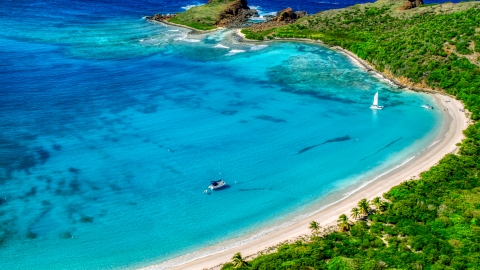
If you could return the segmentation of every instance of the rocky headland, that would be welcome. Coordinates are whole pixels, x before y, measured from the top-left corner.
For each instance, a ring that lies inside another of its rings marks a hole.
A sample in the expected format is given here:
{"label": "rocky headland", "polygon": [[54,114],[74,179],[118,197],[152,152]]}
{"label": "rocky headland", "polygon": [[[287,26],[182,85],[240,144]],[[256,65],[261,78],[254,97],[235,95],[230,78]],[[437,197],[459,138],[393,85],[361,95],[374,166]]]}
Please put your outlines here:
{"label": "rocky headland", "polygon": [[308,13],[305,11],[296,11],[294,12],[292,8],[287,8],[280,11],[274,16],[265,16],[266,22],[251,25],[250,28],[255,31],[259,31],[263,30],[295,23],[300,18],[308,16]]}
{"label": "rocky headland", "polygon": [[157,21],[167,23],[171,23],[185,26],[199,30],[212,30],[219,27],[230,28],[238,28],[248,26],[248,19],[259,15],[256,10],[248,8],[247,0],[209,0],[205,5],[194,7],[184,12],[176,14],[155,14],[157,15],[147,17],[147,20]]}

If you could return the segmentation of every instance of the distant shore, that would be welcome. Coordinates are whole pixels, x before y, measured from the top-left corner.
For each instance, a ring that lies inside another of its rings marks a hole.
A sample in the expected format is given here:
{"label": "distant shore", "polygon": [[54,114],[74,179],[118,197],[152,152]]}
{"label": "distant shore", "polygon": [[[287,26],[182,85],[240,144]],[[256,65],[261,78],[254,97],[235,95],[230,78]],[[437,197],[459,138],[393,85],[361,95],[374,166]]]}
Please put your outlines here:
{"label": "distant shore", "polygon": [[425,86],[420,87],[411,83],[400,82],[402,79],[394,76],[390,74],[376,70],[371,64],[366,61],[362,59],[352,52],[338,46],[330,46],[326,44],[320,40],[314,40],[306,38],[275,38],[271,40],[267,41],[262,41],[247,39],[243,33],[241,33],[241,29],[235,29],[234,35],[238,37],[241,41],[256,42],[274,42],[279,41],[296,42],[304,42],[321,44],[331,49],[342,52],[344,54],[354,61],[356,64],[364,68],[369,72],[373,72],[376,75],[386,80],[400,88],[417,92],[436,93],[449,96],[452,98],[455,98],[453,96],[449,95],[443,91],[432,89]]}
{"label": "distant shore", "polygon": [[[459,111],[465,108],[460,101],[437,90],[410,86],[399,81],[399,79],[377,71],[369,64],[351,52],[339,47],[329,47],[348,56],[353,62],[378,76],[399,87],[408,90],[426,92],[433,95],[437,105],[436,109],[443,113],[444,120],[441,129],[430,146],[422,150],[412,159],[399,166],[340,201],[296,223],[272,232],[262,237],[249,241],[244,241],[237,246],[230,248],[224,247],[222,243],[168,261],[161,264],[149,266],[141,269],[220,269],[222,264],[231,261],[232,256],[237,252],[241,252],[244,257],[254,257],[258,254],[272,248],[285,241],[291,241],[310,234],[309,223],[314,220],[320,223],[322,227],[335,226],[337,218],[342,214],[348,214],[352,208],[356,206],[357,202],[363,198],[372,199],[383,194],[404,181],[415,178],[422,172],[426,171],[439,162],[446,154],[455,153],[458,149],[456,145],[463,139],[463,131],[469,124],[468,112]],[[307,39],[275,39],[271,41],[295,41],[321,43],[323,42]],[[241,32],[238,30],[234,33],[244,41],[248,41]]]}

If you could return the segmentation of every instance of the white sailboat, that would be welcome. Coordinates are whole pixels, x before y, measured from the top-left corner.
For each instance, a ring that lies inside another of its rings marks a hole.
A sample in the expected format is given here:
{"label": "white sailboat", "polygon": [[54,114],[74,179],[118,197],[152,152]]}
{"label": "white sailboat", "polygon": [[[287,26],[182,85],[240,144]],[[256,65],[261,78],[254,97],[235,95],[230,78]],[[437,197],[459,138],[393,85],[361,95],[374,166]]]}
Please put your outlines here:
{"label": "white sailboat", "polygon": [[378,106],[378,90],[375,95],[373,100],[373,104],[370,107],[371,109],[375,109],[380,110],[384,108],[384,106]]}

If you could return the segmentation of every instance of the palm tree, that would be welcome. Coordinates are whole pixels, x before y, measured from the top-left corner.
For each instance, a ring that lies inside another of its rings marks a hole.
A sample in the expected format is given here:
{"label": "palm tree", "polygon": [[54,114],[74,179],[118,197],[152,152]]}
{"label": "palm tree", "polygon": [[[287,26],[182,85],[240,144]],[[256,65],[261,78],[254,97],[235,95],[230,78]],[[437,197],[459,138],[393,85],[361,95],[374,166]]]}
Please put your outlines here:
{"label": "palm tree", "polygon": [[243,267],[248,266],[248,263],[245,261],[244,261],[240,252],[236,252],[232,258],[233,267],[235,268],[235,269]]}
{"label": "palm tree", "polygon": [[378,211],[381,211],[382,207],[383,209],[384,203],[380,197],[377,197],[373,199],[371,203],[375,206]]}
{"label": "palm tree", "polygon": [[342,214],[337,221],[338,222],[338,226],[342,232],[348,231],[350,230],[352,226],[348,218],[345,214]]}
{"label": "palm tree", "polygon": [[367,217],[370,212],[371,208],[370,209],[370,204],[368,200],[364,198],[365,199],[360,200],[358,204],[358,206],[360,213],[361,214]]}
{"label": "palm tree", "polygon": [[320,223],[319,223],[315,221],[311,221],[310,224],[309,229],[311,229],[313,234],[316,235],[320,234],[319,233],[319,231],[321,227],[320,228]]}
{"label": "palm tree", "polygon": [[351,210],[351,214],[352,218],[357,219],[359,219],[360,215],[361,215],[359,209],[356,207]]}
{"label": "palm tree", "polygon": [[382,199],[379,197],[374,198],[371,202],[371,204],[375,206],[378,210],[379,209],[382,203]]}

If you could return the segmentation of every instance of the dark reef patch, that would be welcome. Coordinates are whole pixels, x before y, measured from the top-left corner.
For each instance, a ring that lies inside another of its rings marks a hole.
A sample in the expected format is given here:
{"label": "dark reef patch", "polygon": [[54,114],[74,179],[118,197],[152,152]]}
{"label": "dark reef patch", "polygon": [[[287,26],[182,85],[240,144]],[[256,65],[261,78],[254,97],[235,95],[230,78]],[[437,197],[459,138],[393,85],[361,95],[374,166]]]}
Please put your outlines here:
{"label": "dark reef patch", "polygon": [[233,115],[237,113],[239,111],[233,110],[224,110],[226,111],[222,111],[221,114],[226,115]]}
{"label": "dark reef patch", "polygon": [[322,143],[307,147],[300,150],[297,154],[298,155],[310,150],[316,147],[320,146],[324,144],[336,142],[346,141],[351,139],[351,137],[347,135],[345,136],[339,137],[328,140]]}
{"label": "dark reef patch", "polygon": [[399,138],[389,143],[385,146],[382,148],[378,150],[374,153],[364,157],[365,158],[360,159],[360,161],[362,161],[376,154],[389,147],[403,138],[404,137],[399,137]]}
{"label": "dark reef patch", "polygon": [[110,187],[112,191],[116,191],[117,192],[122,190],[123,189],[119,186],[115,184],[110,184],[109,187]]}
{"label": "dark reef patch", "polygon": [[0,138],[0,171],[2,175],[2,180],[7,180],[12,179],[13,172],[18,171],[23,171],[28,174],[30,174],[30,170],[38,165],[45,164],[50,157],[50,152],[46,150],[42,147],[32,148],[24,145],[15,141],[8,139],[4,139]]}
{"label": "dark reef patch", "polygon": [[347,104],[357,104],[359,103],[353,100],[343,98],[339,98],[332,95],[326,95],[319,91],[303,90],[299,90],[291,88],[287,88],[285,87],[281,89],[282,92],[286,92],[291,93],[298,95],[304,95],[323,100],[327,100],[332,101],[339,102]]}
{"label": "dark reef patch", "polygon": [[39,159],[41,164],[45,164],[46,162],[50,157],[50,153],[48,151],[43,148],[37,148],[37,150],[36,151],[39,156]]}
{"label": "dark reef patch", "polygon": [[[28,155],[23,157],[22,158],[17,168],[16,169],[20,171],[24,171],[28,174],[30,174],[30,169],[36,166],[37,166],[38,163],[34,155]],[[11,173],[13,170],[9,172]]]}
{"label": "dark reef patch", "polygon": [[266,188],[253,188],[249,189],[237,189],[240,191],[253,191],[266,190]]}
{"label": "dark reef patch", "polygon": [[60,234],[60,238],[65,239],[69,239],[73,238],[73,234],[72,236],[71,232],[65,232]]}
{"label": "dark reef patch", "polygon": [[79,221],[83,223],[93,223],[94,219],[94,217],[84,216],[79,220]]}
{"label": "dark reef patch", "polygon": [[76,174],[79,174],[80,173],[80,169],[74,168],[75,167],[70,167],[69,170],[69,172]]}
{"label": "dark reef patch", "polygon": [[37,187],[32,187],[30,191],[26,193],[24,197],[31,197],[36,195],[37,193]]}
{"label": "dark reef patch", "polygon": [[[15,218],[11,218],[6,220],[2,220],[2,222],[0,222],[0,246],[1,246],[7,242],[7,241],[15,236],[16,232],[15,228],[16,220]],[[4,212],[0,212],[0,216],[4,216]]]}
{"label": "dark reef patch", "polygon": [[[391,100],[385,99],[383,103],[387,105],[385,106],[391,107],[400,106],[405,104],[405,102],[396,100]],[[380,100],[382,100],[381,98]]]}
{"label": "dark reef patch", "polygon": [[37,139],[38,135],[34,134],[25,134],[19,137],[23,140],[29,141],[33,141]]}
{"label": "dark reef patch", "polygon": [[[191,94],[187,93],[186,92],[177,94],[178,95],[168,94],[164,92],[163,91],[160,95],[164,100],[172,102],[179,105],[186,105],[195,108],[200,108],[202,104],[205,100],[199,96],[198,93]],[[200,86],[197,88],[200,89]]]}
{"label": "dark reef patch", "polygon": [[53,144],[52,147],[53,150],[57,151],[61,151],[62,150],[62,146],[58,144]]}
{"label": "dark reef patch", "polygon": [[79,181],[77,180],[72,180],[71,182],[70,180],[69,186],[72,194],[75,194],[80,192],[81,190],[81,185]]}
{"label": "dark reef patch", "polygon": [[34,239],[39,235],[35,233],[30,230],[29,229],[26,235],[26,238],[30,239]]}
{"label": "dark reef patch", "polygon": [[267,115],[259,115],[261,116],[257,116],[254,118],[261,120],[263,120],[275,123],[283,123],[287,122],[286,120],[272,117]]}
{"label": "dark reef patch", "polygon": [[146,114],[156,113],[158,110],[158,105],[148,105],[146,106],[145,106],[140,109],[137,110],[140,112]]}
{"label": "dark reef patch", "polygon": [[241,101],[230,101],[228,105],[231,107],[232,106],[245,107],[250,106],[254,106],[259,104],[255,102]]}

